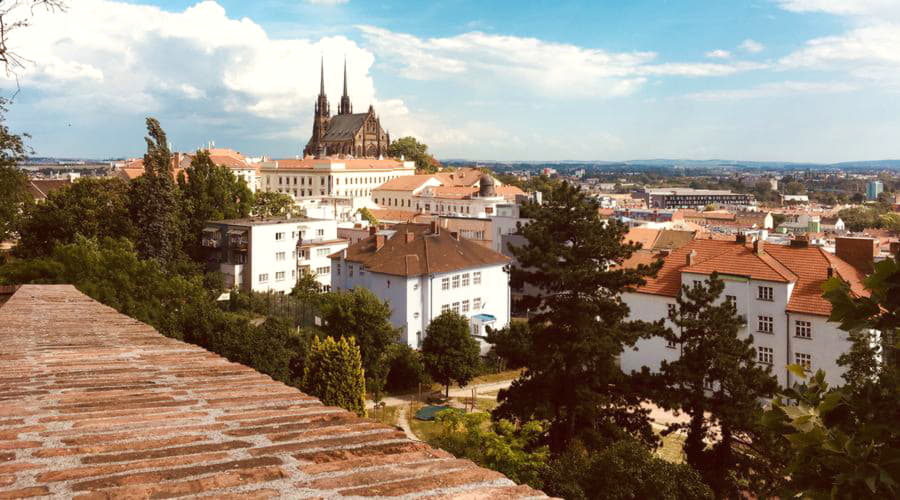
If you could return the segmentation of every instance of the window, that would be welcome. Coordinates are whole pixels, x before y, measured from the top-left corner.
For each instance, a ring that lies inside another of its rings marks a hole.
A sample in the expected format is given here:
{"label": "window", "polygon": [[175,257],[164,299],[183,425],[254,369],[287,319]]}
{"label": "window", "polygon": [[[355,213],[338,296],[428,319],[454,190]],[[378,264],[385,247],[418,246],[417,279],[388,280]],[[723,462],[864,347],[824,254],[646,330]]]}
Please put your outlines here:
{"label": "window", "polygon": [[444,313],[450,310],[450,305],[448,304],[443,304],[441,308],[441,313]]}
{"label": "window", "polygon": [[285,271],[275,272],[275,280],[278,281],[283,281],[285,278]]}
{"label": "window", "polygon": [[795,323],[795,334],[797,338],[811,339],[811,321],[806,321],[796,320]]}
{"label": "window", "polygon": [[693,282],[692,283],[694,288],[698,288],[702,285],[702,281],[700,280],[693,280]]}
{"label": "window", "polygon": [[317,236],[321,237],[324,236],[324,229],[317,229]]}
{"label": "window", "polygon": [[667,311],[669,315],[674,315],[676,311],[676,304],[667,304]]}
{"label": "window", "polygon": [[326,267],[318,267],[316,271],[317,275],[329,275],[330,273],[330,267],[324,266]]}
{"label": "window", "polygon": [[417,331],[416,335],[417,341],[417,347],[421,347],[422,343],[422,333],[421,331]]}
{"label": "window", "polygon": [[456,314],[460,313],[460,303],[458,302],[453,302],[452,305],[453,312],[458,313]]}
{"label": "window", "polygon": [[452,278],[452,288],[457,289],[455,288],[459,288],[460,284],[460,276],[455,274]]}
{"label": "window", "polygon": [[341,274],[341,268],[342,266],[340,262],[338,262],[334,264],[335,271],[338,276],[342,275]]}
{"label": "window", "polygon": [[296,260],[297,256],[297,252],[295,251],[293,251],[292,254],[292,260]]}
{"label": "window", "polygon": [[352,277],[354,274],[354,265],[352,264],[348,264],[348,276]]}
{"label": "window", "polygon": [[797,352],[799,353],[795,353],[795,364],[799,365],[807,371],[811,371],[812,366],[811,359],[811,355],[806,353],[801,353]]}
{"label": "window", "polygon": [[774,360],[774,356],[773,349],[768,347],[758,347],[757,350],[757,359],[759,363],[768,364],[773,364]]}
{"label": "window", "polygon": [[283,240],[284,238],[285,233],[283,232],[277,232],[275,235],[275,237],[276,241]]}
{"label": "window", "polygon": [[758,286],[758,300],[773,301],[773,288],[766,286]]}
{"label": "window", "polygon": [[419,289],[419,285],[418,283],[414,283],[413,288],[413,290],[417,290]]}
{"label": "window", "polygon": [[462,312],[465,313],[469,312],[469,308],[470,302],[469,300],[463,300],[462,303]]}
{"label": "window", "polygon": [[758,331],[764,333],[774,333],[773,318],[770,316],[764,316],[760,315],[762,316],[758,316]]}
{"label": "window", "polygon": [[479,298],[474,298],[472,302],[472,306],[473,310],[477,310],[476,311],[481,309],[481,299]]}
{"label": "window", "polygon": [[726,302],[732,304],[732,305],[736,305],[736,296],[732,295],[726,295],[725,298],[726,298]]}
{"label": "window", "polygon": [[480,285],[481,283],[481,272],[474,272],[473,275],[473,284],[476,285]]}
{"label": "window", "polygon": [[709,390],[713,390],[714,387],[713,382],[711,379],[707,378],[708,379],[704,379],[703,386],[704,384],[704,389]]}
{"label": "window", "polygon": [[450,286],[450,281],[449,277],[443,277],[441,281],[441,289],[444,290],[449,290]]}
{"label": "window", "polygon": [[667,340],[666,343],[666,348],[673,349],[677,348],[676,347],[676,342],[672,340]]}
{"label": "window", "polygon": [[260,283],[264,283],[268,281],[268,274],[266,273],[261,273],[263,274],[259,274],[258,280]]}
{"label": "window", "polygon": [[317,248],[316,253],[317,257],[323,257],[327,256],[331,253],[330,251],[330,247],[326,247],[324,248]]}
{"label": "window", "polygon": [[470,274],[465,272],[462,276],[462,281],[461,286],[464,287],[468,287],[469,285],[470,278]]}
{"label": "window", "polygon": [[414,319],[418,319],[420,317],[420,313],[419,312],[415,312],[413,315]]}
{"label": "window", "polygon": [[284,261],[285,259],[285,252],[277,252],[275,258],[276,261]]}

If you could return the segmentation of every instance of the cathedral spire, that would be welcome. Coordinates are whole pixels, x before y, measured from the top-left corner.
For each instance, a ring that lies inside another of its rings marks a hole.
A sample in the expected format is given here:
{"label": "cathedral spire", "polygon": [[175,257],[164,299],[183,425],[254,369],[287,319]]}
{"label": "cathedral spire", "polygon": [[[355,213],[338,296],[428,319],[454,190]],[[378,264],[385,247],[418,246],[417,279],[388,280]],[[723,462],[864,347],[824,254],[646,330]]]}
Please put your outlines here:
{"label": "cathedral spire", "polygon": [[320,96],[324,96],[325,95],[324,86],[324,56],[321,56],[320,63]]}
{"label": "cathedral spire", "polygon": [[344,61],[343,88],[343,93],[340,102],[338,114],[341,115],[347,114],[351,114],[352,112],[350,101],[348,94],[347,73],[347,61],[345,56]]}

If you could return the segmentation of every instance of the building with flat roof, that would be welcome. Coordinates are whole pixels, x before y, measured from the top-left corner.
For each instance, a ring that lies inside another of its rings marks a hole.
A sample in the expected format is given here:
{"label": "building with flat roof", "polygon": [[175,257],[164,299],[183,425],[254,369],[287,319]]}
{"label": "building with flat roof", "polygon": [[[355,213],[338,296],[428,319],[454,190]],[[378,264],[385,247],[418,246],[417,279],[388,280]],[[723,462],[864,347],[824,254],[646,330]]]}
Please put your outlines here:
{"label": "building with flat roof", "polygon": [[701,208],[711,204],[731,206],[750,206],[755,204],[755,198],[752,194],[742,193],[736,193],[726,190],[711,190],[684,188],[660,188],[658,189],[647,189],[638,193],[642,197],[649,208],[673,209],[686,208]]}

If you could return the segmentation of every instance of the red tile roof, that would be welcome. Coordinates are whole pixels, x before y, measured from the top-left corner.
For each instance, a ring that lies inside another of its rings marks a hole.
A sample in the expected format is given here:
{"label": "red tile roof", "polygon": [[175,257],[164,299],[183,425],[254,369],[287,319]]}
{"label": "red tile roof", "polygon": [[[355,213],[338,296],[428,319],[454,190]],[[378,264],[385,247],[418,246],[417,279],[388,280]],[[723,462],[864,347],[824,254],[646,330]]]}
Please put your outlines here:
{"label": "red tile roof", "polygon": [[[397,232],[385,241],[380,249],[376,248],[376,236],[371,236],[348,247],[345,256],[346,261],[361,263],[371,272],[402,276],[416,276],[437,273],[443,273],[472,268],[494,265],[501,265],[510,262],[509,258],[471,240],[464,238],[454,238],[448,230],[444,229],[433,235],[428,224],[397,224],[391,229]],[[339,259],[341,251],[330,256]],[[406,234],[411,233],[410,239]]]}
{"label": "red tile roof", "polygon": [[166,498],[170,497],[265,498],[396,496],[438,496],[442,498],[514,498],[543,497],[542,493],[525,486],[517,486],[503,476],[409,438],[394,428],[333,408],[251,369],[191,345],[162,336],[152,328],[88,298],[69,285],[25,285],[0,310],[0,445],[0,498],[43,496],[58,498]]}
{"label": "red tile roof", "polygon": [[287,169],[313,169],[314,165],[326,163],[332,164],[336,163],[340,163],[345,165],[346,170],[379,170],[400,169],[404,168],[404,162],[392,159],[345,159],[333,157],[326,158],[280,159],[267,162],[261,168],[276,167],[280,170]]}
{"label": "red tile roof", "polygon": [[67,179],[31,179],[29,182],[28,188],[33,198],[37,200],[44,200],[49,193],[60,189],[71,184],[71,181]]}
{"label": "red tile roof", "polygon": [[[757,280],[795,284],[786,309],[791,312],[825,315],[830,315],[831,306],[822,296],[822,285],[827,278],[829,267],[850,284],[854,294],[862,295],[866,294],[862,282],[864,276],[851,265],[818,247],[807,247],[797,248],[783,245],[765,244],[762,256],[755,254],[751,246],[730,241],[697,239],[670,253],[664,260],[664,264],[655,278],[648,278],[645,286],[639,288],[637,292],[676,297],[682,284],[681,272],[708,274],[714,272],[742,276]],[[687,256],[690,251],[696,251],[693,265],[687,266]]]}
{"label": "red tile roof", "polygon": [[369,209],[369,212],[380,222],[408,222],[414,220],[418,214],[418,212],[412,211],[389,209]]}

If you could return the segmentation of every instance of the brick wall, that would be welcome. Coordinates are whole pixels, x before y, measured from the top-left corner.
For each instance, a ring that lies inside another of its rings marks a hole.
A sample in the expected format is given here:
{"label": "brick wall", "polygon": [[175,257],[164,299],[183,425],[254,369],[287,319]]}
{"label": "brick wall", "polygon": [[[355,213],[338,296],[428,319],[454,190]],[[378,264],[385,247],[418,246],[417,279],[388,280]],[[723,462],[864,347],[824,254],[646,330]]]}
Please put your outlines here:
{"label": "brick wall", "polygon": [[543,497],[543,493],[512,483],[503,476],[409,439],[396,430],[333,407],[324,407],[319,401],[244,366],[230,362],[200,348],[164,337],[150,327],[95,302],[68,285],[25,285],[0,310],[0,469],[0,498],[46,496],[87,499],[124,497],[135,498],[215,495],[224,498],[379,496],[422,496],[430,498],[512,498]]}

